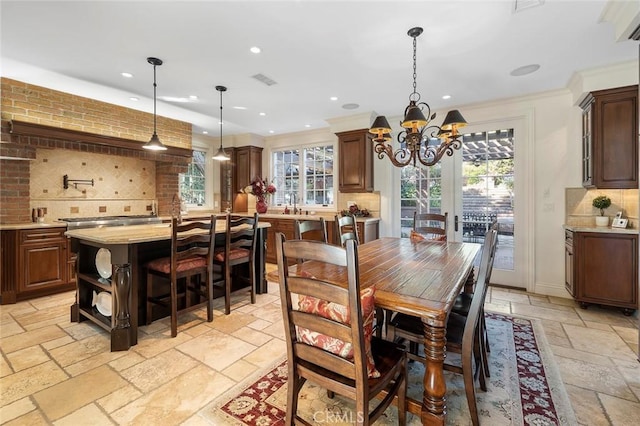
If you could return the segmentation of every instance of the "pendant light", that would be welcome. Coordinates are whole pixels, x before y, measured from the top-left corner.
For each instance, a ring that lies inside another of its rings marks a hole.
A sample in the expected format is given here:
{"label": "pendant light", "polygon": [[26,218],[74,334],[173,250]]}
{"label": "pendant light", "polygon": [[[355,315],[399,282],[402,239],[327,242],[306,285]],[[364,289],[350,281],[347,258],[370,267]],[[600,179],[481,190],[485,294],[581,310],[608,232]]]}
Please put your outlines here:
{"label": "pendant light", "polygon": [[215,88],[220,94],[220,117],[219,121],[220,129],[220,146],[215,156],[211,157],[215,160],[220,161],[227,161],[231,159],[224,150],[222,142],[223,134],[222,130],[223,124],[222,114],[223,110],[222,98],[223,94],[227,89],[225,86],[216,86]]}
{"label": "pendant light", "polygon": [[167,150],[166,146],[162,144],[157,134],[157,126],[156,103],[156,67],[162,65],[163,61],[160,59],[152,57],[148,57],[147,62],[153,65],[154,75],[154,80],[153,84],[154,92],[154,110],[153,114],[154,120],[154,125],[153,134],[149,142],[142,146],[146,149],[158,151]]}

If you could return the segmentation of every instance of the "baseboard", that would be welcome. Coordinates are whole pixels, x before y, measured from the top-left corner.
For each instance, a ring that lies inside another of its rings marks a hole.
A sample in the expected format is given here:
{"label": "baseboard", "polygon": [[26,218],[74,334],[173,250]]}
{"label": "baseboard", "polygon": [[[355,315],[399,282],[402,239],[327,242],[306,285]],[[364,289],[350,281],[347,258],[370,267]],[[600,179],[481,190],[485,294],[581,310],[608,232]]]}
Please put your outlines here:
{"label": "baseboard", "polygon": [[551,296],[563,298],[571,299],[572,297],[567,291],[564,286],[560,287],[556,284],[546,283],[536,283],[533,290],[533,293],[538,294]]}

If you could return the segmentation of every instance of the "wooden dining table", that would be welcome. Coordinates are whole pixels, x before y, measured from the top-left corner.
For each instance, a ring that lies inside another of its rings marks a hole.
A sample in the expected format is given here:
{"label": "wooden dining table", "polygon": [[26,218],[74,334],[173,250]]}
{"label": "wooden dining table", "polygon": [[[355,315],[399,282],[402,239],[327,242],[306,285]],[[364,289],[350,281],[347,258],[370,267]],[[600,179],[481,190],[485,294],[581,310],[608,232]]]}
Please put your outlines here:
{"label": "wooden dining table", "polygon": [[[447,318],[457,296],[460,292],[469,290],[473,285],[473,262],[480,249],[480,244],[436,241],[413,241],[408,238],[382,238],[358,246],[360,282],[361,288],[376,286],[375,301],[377,307],[420,317],[424,327],[424,343],[426,364],[423,381],[424,389],[422,401],[408,400],[408,411],[421,416],[423,425],[444,425],[446,416],[446,385],[443,367],[446,354],[446,330]],[[316,262],[304,262],[301,267],[306,272],[337,283],[347,283],[346,268],[336,267],[330,271]],[[268,280],[278,281],[277,271],[268,274]],[[298,273],[297,265],[290,267],[290,273]]]}

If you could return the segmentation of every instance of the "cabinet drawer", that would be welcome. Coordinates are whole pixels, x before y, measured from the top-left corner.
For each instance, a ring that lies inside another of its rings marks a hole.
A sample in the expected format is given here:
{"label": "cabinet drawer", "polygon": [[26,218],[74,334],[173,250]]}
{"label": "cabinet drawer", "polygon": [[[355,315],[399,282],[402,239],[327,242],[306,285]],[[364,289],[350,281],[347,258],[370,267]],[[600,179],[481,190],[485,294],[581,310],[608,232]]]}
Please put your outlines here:
{"label": "cabinet drawer", "polygon": [[573,232],[571,231],[565,230],[565,245],[572,246],[573,244]]}
{"label": "cabinet drawer", "polygon": [[65,238],[64,233],[66,230],[66,228],[51,228],[47,229],[42,229],[24,230],[20,231],[20,243],[36,242],[40,242],[50,240],[59,240]]}

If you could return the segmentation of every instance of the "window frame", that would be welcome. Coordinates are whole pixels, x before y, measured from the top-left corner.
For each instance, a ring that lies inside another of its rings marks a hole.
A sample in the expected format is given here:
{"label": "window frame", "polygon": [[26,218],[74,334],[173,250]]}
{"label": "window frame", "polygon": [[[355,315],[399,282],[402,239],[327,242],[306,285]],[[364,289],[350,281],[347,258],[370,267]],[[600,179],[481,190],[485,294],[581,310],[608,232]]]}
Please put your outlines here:
{"label": "window frame", "polygon": [[[213,163],[211,150],[211,146],[203,142],[193,140],[191,150],[196,151],[204,152],[205,163],[204,172],[204,178],[205,182],[204,191],[205,200],[203,204],[199,204],[187,203],[186,205],[189,210],[213,210],[213,173],[214,175],[213,167]],[[178,185],[180,185],[180,176],[185,173],[180,173],[178,177]],[[182,199],[182,195],[179,187],[179,194]],[[193,153],[192,155],[190,165],[193,161]]]}
{"label": "window frame", "polygon": [[[337,206],[338,188],[337,183],[338,175],[337,150],[338,146],[337,141],[329,140],[320,140],[309,143],[295,144],[291,144],[274,147],[269,148],[269,165],[270,175],[275,182],[275,168],[274,155],[276,152],[298,150],[299,161],[298,167],[300,171],[298,176],[297,199],[297,207],[305,210],[322,211],[335,211]],[[331,147],[333,151],[333,168],[331,176],[333,177],[332,202],[334,203],[325,205],[321,204],[306,204],[305,198],[307,191],[306,187],[305,162],[305,149],[313,149],[319,147]],[[271,208],[284,209],[288,204],[281,204],[279,205],[275,203],[275,196],[269,200]],[[290,204],[287,206],[291,207],[294,205]],[[281,190],[278,186],[277,190]]]}

